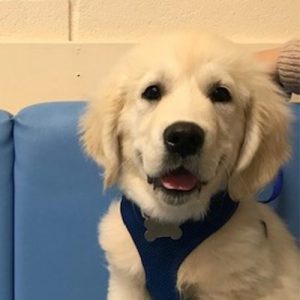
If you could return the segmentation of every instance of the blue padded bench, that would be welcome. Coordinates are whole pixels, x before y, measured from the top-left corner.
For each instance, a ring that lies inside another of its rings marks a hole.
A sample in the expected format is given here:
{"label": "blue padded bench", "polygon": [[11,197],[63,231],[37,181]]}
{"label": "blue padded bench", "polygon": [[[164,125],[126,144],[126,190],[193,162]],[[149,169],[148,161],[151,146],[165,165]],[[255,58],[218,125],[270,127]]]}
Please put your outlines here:
{"label": "blue padded bench", "polygon": [[29,107],[20,112],[15,118],[14,137],[16,154],[15,159],[15,300],[95,300],[106,299],[107,281],[107,275],[104,256],[98,245],[97,238],[97,224],[100,217],[105,211],[113,195],[109,193],[103,196],[99,171],[95,165],[85,157],[78,143],[77,128],[77,121],[84,107],[84,103],[43,104]]}
{"label": "blue padded bench", "polygon": [[292,141],[293,149],[292,158],[289,162],[284,169],[284,181],[283,190],[280,197],[278,205],[278,211],[281,216],[288,226],[290,230],[294,235],[300,243],[300,103],[293,103],[289,105],[291,105],[293,110],[295,119],[293,125],[292,137]]}
{"label": "blue padded bench", "polygon": [[13,300],[13,158],[14,154],[13,149],[12,123],[11,116],[6,112],[0,110],[0,300]]}

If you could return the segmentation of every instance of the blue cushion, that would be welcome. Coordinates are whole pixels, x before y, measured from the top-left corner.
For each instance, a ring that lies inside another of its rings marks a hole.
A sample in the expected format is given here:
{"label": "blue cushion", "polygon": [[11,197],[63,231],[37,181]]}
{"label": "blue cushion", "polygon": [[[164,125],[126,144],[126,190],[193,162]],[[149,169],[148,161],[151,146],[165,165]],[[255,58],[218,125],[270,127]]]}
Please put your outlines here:
{"label": "blue cushion", "polygon": [[293,103],[289,105],[291,105],[294,113],[295,118],[293,126],[293,133],[292,137],[293,147],[293,151],[292,158],[284,169],[284,185],[282,193],[280,197],[278,205],[278,209],[279,213],[287,224],[291,232],[294,234],[298,241],[300,241],[300,175],[300,103]]}
{"label": "blue cushion", "polygon": [[13,155],[12,123],[11,118],[9,114],[3,111],[0,111],[0,184],[0,300],[13,300]]}
{"label": "blue cushion", "polygon": [[43,104],[29,107],[22,111],[16,116],[14,133],[16,158],[15,165],[15,300],[93,300],[106,299],[107,289],[107,275],[104,256],[98,245],[97,238],[97,224],[100,217],[106,210],[110,200],[114,197],[116,192],[112,191],[103,195],[99,169],[84,155],[78,142],[77,121],[84,108],[84,103],[80,102]]}

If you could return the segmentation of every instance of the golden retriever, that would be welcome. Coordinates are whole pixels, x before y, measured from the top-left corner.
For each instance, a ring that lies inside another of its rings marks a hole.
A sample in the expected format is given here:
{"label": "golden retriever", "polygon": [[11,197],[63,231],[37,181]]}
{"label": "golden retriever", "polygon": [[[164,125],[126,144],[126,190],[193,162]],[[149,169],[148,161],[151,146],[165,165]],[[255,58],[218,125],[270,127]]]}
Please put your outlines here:
{"label": "golden retriever", "polygon": [[[234,201],[239,202],[239,206],[228,222],[194,249],[181,264],[177,274],[177,288],[184,299],[219,300],[299,300],[299,278],[298,251],[293,239],[280,219],[268,206],[258,203],[254,198],[255,194],[273,178],[279,169],[289,158],[290,150],[288,138],[291,116],[284,96],[272,81],[264,67],[260,65],[242,48],[219,36],[208,33],[178,33],[150,40],[134,48],[113,70],[97,99],[90,103],[81,121],[82,140],[86,151],[104,170],[104,180],[105,188],[117,183],[126,196],[137,205],[146,216],[158,222],[179,225],[189,220],[196,222],[206,217],[209,210],[211,197],[221,190],[226,190]],[[112,202],[108,212],[101,222],[99,240],[108,260],[110,274],[108,300],[139,300],[152,299],[146,288],[144,271],[140,256],[120,214],[120,201]]]}

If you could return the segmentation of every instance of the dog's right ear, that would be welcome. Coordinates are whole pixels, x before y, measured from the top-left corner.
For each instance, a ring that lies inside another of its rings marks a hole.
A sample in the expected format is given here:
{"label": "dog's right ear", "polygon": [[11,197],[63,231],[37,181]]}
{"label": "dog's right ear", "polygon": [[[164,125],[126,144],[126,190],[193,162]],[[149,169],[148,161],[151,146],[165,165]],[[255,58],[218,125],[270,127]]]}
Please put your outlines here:
{"label": "dog's right ear", "polygon": [[118,123],[120,112],[123,106],[123,100],[121,88],[112,85],[104,90],[106,91],[100,99],[96,99],[90,103],[80,121],[80,125],[81,141],[87,154],[95,160],[100,165],[104,168],[104,188],[111,186],[116,182],[118,176],[120,163],[120,148],[118,134]]}

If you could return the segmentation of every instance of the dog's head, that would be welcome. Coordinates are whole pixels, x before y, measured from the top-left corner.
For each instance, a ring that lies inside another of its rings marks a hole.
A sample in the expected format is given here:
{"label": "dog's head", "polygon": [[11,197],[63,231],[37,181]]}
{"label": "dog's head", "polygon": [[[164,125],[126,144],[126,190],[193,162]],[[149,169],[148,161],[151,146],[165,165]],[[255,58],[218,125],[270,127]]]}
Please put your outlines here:
{"label": "dog's head", "polygon": [[82,137],[83,143],[88,154],[105,168],[105,185],[109,186],[117,182],[128,196],[151,215],[163,219],[182,221],[188,218],[197,218],[205,213],[211,196],[220,190],[227,189],[233,198],[240,200],[256,192],[272,179],[289,154],[288,133],[290,116],[283,96],[271,80],[267,72],[239,47],[222,38],[208,34],[180,34],[153,40],[137,47],[113,71],[100,97],[91,103],[81,121]]}

